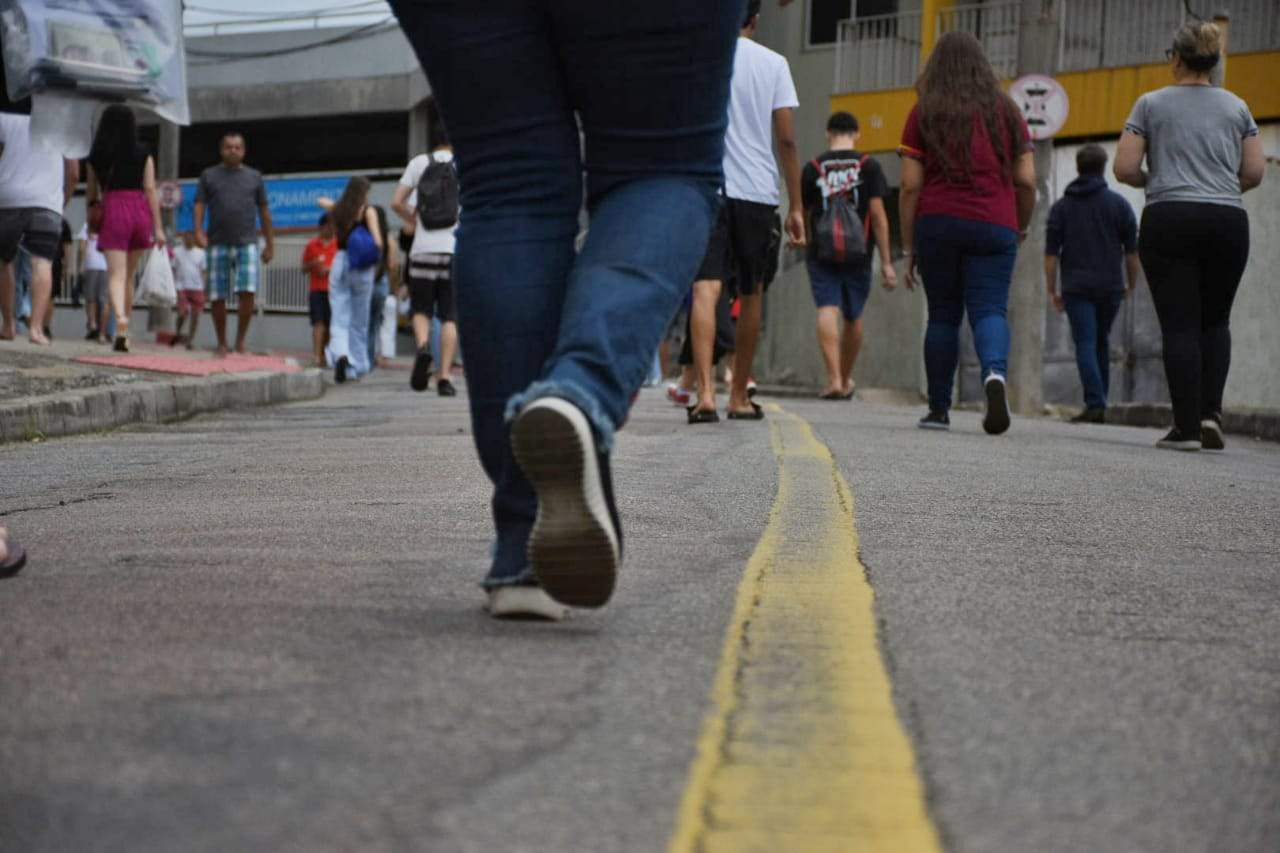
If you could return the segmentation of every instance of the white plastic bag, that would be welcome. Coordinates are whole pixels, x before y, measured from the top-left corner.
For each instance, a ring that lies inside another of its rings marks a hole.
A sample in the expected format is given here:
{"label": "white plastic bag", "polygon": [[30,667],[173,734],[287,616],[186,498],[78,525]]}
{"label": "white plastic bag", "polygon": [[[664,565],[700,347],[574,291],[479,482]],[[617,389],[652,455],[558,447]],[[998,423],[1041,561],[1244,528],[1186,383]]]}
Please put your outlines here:
{"label": "white plastic bag", "polygon": [[137,296],[137,301],[147,305],[158,307],[172,307],[176,305],[177,297],[175,281],[167,253],[163,247],[157,246],[150,251],[141,273]]}

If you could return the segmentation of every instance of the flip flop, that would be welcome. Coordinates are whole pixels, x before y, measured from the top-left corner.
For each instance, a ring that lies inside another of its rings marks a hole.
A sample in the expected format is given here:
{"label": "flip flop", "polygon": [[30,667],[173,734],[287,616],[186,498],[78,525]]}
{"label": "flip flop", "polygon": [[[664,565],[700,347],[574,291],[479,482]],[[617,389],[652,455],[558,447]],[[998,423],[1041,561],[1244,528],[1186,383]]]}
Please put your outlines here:
{"label": "flip flop", "polygon": [[755,403],[751,402],[752,409],[751,413],[743,412],[728,411],[728,419],[741,420],[763,420],[765,416],[762,407]]}
{"label": "flip flop", "polygon": [[714,410],[699,410],[695,405],[687,408],[688,424],[719,423],[720,419],[718,412]]}
{"label": "flip flop", "polygon": [[17,574],[26,565],[27,555],[22,546],[11,539],[6,542],[8,555],[5,561],[0,564],[0,578],[10,577]]}
{"label": "flip flop", "polygon": [[824,400],[831,400],[836,401],[850,399],[840,392],[831,391],[820,394],[819,399]]}

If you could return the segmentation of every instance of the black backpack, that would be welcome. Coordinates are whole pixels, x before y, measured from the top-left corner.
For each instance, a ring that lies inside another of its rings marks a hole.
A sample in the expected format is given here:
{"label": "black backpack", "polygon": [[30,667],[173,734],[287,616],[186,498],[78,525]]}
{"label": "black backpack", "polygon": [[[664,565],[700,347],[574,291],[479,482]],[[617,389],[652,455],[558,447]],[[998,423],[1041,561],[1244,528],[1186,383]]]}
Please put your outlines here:
{"label": "black backpack", "polygon": [[451,227],[457,223],[459,214],[459,185],[457,173],[453,161],[440,162],[432,156],[417,185],[417,211],[421,224],[429,230],[437,230]]}
{"label": "black backpack", "polygon": [[[831,195],[824,202],[824,208],[816,220],[813,236],[817,260],[837,265],[846,265],[860,261],[868,252],[869,218],[864,222],[859,220],[857,212],[858,200],[856,187],[850,193],[842,192]],[[826,177],[825,165],[814,159],[812,163],[822,179]],[[869,157],[864,155],[858,163],[859,173]]]}

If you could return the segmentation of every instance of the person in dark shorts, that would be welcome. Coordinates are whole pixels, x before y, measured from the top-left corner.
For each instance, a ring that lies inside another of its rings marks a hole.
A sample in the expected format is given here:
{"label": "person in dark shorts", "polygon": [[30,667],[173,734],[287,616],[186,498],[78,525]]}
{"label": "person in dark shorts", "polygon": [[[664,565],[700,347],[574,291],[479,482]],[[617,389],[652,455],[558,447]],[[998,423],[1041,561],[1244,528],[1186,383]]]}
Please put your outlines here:
{"label": "person in dark shorts", "polygon": [[724,162],[725,185],[720,208],[694,288],[691,327],[698,392],[697,403],[688,409],[689,424],[718,422],[713,362],[717,307],[725,281],[736,279],[741,308],[735,335],[733,374],[728,409],[729,419],[763,419],[763,409],[750,399],[748,388],[762,317],[763,287],[779,200],[777,164],[772,149],[776,137],[790,205],[785,227],[790,246],[804,246],[805,232],[800,189],[800,170],[792,116],[798,102],[787,59],[753,41],[761,6],[760,0],[749,1],[735,52]]}
{"label": "person in dark shorts", "polygon": [[325,350],[329,343],[329,331],[331,320],[331,310],[329,300],[329,275],[337,249],[337,245],[329,214],[324,212],[318,221],[319,234],[305,245],[302,260],[302,267],[309,275],[309,318],[312,329],[314,365],[322,368],[326,366]]}
{"label": "person in dark shorts", "polygon": [[801,175],[802,193],[810,234],[815,234],[817,222],[833,201],[841,197],[852,207],[865,238],[865,251],[840,263],[819,258],[815,241],[811,239],[806,264],[817,312],[817,336],[829,381],[819,397],[829,400],[852,400],[855,388],[852,373],[864,339],[862,316],[872,285],[872,247],[879,252],[884,288],[891,290],[897,285],[890,249],[889,226],[884,200],[889,192],[882,167],[876,160],[855,150],[861,132],[856,117],[845,111],[831,115],[827,125],[828,149],[806,165]]}
{"label": "person in dark shorts", "polygon": [[1241,195],[1261,184],[1267,167],[1258,127],[1246,103],[1228,90],[1213,86],[1209,75],[1222,59],[1222,33],[1214,23],[1189,23],[1180,28],[1168,53],[1174,84],[1142,95],[1133,106],[1117,148],[1113,169],[1118,180],[1146,191],[1138,248],[1162,331],[1164,365],[1174,414],[1174,426],[1157,444],[1159,448],[1182,451],[1223,450],[1222,408],[1231,355],[1230,314],[1249,257],[1250,225]]}
{"label": "person in dark shorts", "polygon": [[14,264],[21,246],[26,249],[32,264],[31,288],[32,304],[27,334],[31,343],[41,345],[50,343],[43,329],[52,300],[53,268],[62,251],[62,211],[74,190],[78,177],[78,162],[65,160],[57,154],[35,148],[30,142],[30,116],[0,113],[0,316],[0,340],[11,340],[17,335],[16,272]]}
{"label": "person in dark shorts", "polygon": [[424,174],[434,165],[452,167],[454,160],[452,148],[445,140],[439,140],[430,153],[414,157],[407,166],[395,191],[392,206],[414,238],[408,253],[406,281],[410,295],[410,313],[416,345],[415,359],[410,378],[411,388],[424,392],[429,386],[432,363],[430,347],[433,318],[440,321],[439,362],[437,369],[437,390],[442,397],[457,394],[450,378],[458,343],[458,335],[452,270],[456,240],[457,223],[439,228],[429,228],[420,220],[418,209],[425,201],[418,198],[418,186]]}

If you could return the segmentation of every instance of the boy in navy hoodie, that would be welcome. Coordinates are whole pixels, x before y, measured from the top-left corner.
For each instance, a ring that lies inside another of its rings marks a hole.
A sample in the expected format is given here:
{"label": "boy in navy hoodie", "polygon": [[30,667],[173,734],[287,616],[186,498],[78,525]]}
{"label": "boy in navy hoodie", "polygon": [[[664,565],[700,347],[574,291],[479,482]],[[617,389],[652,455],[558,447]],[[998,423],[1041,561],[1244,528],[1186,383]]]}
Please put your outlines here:
{"label": "boy in navy hoodie", "polygon": [[[1049,298],[1059,313],[1066,312],[1070,323],[1086,407],[1072,422],[1104,423],[1109,390],[1109,332],[1125,296],[1135,288],[1140,267],[1137,251],[1137,222],[1132,208],[1124,198],[1107,187],[1103,173],[1108,159],[1103,147],[1090,143],[1077,152],[1078,177],[1066,188],[1064,196],[1052,206],[1047,223],[1045,270]],[[1057,288],[1061,271],[1061,293]]]}

